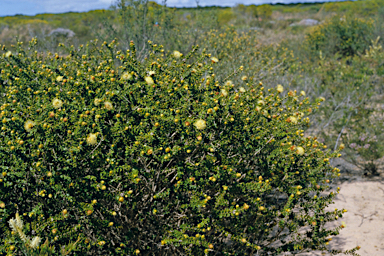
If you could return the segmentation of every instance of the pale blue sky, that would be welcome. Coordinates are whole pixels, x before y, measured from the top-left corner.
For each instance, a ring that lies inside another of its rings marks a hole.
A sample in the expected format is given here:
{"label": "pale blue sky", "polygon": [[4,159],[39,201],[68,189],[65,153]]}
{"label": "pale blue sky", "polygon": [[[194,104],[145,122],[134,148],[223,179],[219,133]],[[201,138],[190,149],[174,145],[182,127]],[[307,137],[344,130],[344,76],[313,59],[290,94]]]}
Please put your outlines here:
{"label": "pale blue sky", "polygon": [[[0,16],[11,16],[16,14],[33,15],[40,13],[60,13],[73,11],[74,12],[81,12],[98,9],[107,9],[112,4],[116,2],[116,0],[0,0]],[[313,0],[199,0],[199,6],[206,6],[218,5],[223,6],[233,6],[239,3],[248,5],[250,4],[277,3],[306,2],[313,2]],[[166,2],[167,6],[182,7],[196,7],[196,0],[169,0]],[[163,0],[157,0],[158,4]],[[325,0],[317,0],[321,2]]]}

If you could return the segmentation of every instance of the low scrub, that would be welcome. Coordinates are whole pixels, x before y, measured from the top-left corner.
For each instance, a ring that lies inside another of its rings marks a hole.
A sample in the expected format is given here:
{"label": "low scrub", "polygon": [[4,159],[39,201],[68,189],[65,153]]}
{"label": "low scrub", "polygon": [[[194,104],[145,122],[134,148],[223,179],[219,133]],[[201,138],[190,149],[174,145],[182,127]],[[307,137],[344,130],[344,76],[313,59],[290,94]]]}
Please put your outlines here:
{"label": "low scrub", "polygon": [[[235,89],[231,74],[220,81],[212,69],[220,60],[204,51],[198,52],[196,48],[184,55],[178,51],[165,55],[162,46],[149,43],[151,47],[144,62],[137,61],[134,43],[126,52],[118,51],[115,41],[99,45],[95,42],[77,48],[69,47],[65,56],[48,53],[42,55],[32,50],[37,40],[31,40],[28,52],[19,44],[11,49],[3,48],[4,53],[0,59],[1,79],[2,84],[0,146],[1,175],[0,186],[0,253],[11,255],[33,254],[41,255],[57,253],[83,255],[224,255],[264,255],[327,249],[327,243],[345,224],[329,230],[324,225],[343,216],[344,209],[326,211],[338,191],[331,191],[328,185],[339,172],[328,163],[331,158],[338,156],[338,151],[332,153],[314,137],[305,137],[303,133],[309,122],[307,115],[316,110],[323,98],[310,103],[304,92],[288,91],[280,84],[266,90],[262,83],[254,82],[244,75],[236,83],[240,86]],[[243,68],[239,67],[232,75],[241,73]],[[357,248],[345,252],[356,255]]]}

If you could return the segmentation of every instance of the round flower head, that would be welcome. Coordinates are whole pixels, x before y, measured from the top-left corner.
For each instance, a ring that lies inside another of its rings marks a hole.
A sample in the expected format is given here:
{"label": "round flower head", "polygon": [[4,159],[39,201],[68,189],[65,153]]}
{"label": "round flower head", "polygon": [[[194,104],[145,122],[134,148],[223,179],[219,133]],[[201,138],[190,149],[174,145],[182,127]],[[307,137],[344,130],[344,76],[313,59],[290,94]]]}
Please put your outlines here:
{"label": "round flower head", "polygon": [[244,81],[245,81],[249,78],[246,76],[242,76],[241,80],[242,79]]}
{"label": "round flower head", "polygon": [[151,78],[153,77],[145,77],[145,80],[148,85],[153,85],[154,83],[153,79]]}
{"label": "round flower head", "polygon": [[107,101],[105,102],[104,103],[104,107],[108,110],[112,110],[113,108],[113,106],[111,102]]}
{"label": "round flower head", "polygon": [[289,117],[290,121],[294,124],[297,124],[298,121],[296,117],[292,116]]}
{"label": "round flower head", "polygon": [[95,145],[97,142],[97,134],[95,133],[91,133],[87,136],[87,140],[86,140],[88,145]]}
{"label": "round flower head", "polygon": [[174,57],[178,59],[183,55],[178,51],[174,51],[173,54]]}
{"label": "round flower head", "polygon": [[155,71],[149,71],[148,75],[149,73],[149,76],[151,76],[155,75]]}
{"label": "round flower head", "polygon": [[224,97],[226,97],[228,94],[226,90],[225,89],[221,89],[221,92]]}
{"label": "round flower head", "polygon": [[54,108],[58,109],[62,107],[63,103],[64,102],[59,99],[55,98],[54,100],[53,98],[52,104]]}
{"label": "round flower head", "polygon": [[27,120],[24,125],[25,130],[28,132],[30,132],[35,125],[35,122],[31,121],[32,120]]}
{"label": "round flower head", "polygon": [[319,101],[325,101],[325,98],[323,97],[318,98],[321,100]]}
{"label": "round flower head", "polygon": [[201,119],[197,120],[194,124],[194,125],[198,130],[202,130],[206,128],[206,121],[205,121]]}
{"label": "round flower head", "polygon": [[260,108],[262,107],[258,106],[254,109],[258,112],[262,109]]}
{"label": "round flower head", "polygon": [[7,51],[5,55],[6,58],[8,58],[12,56],[12,52],[11,51]]}
{"label": "round flower head", "polygon": [[258,100],[257,104],[258,102],[258,105],[264,105],[266,103],[262,100]]}
{"label": "round flower head", "polygon": [[102,101],[102,100],[98,98],[96,98],[94,99],[94,103],[97,107]]}
{"label": "round flower head", "polygon": [[300,145],[299,147],[297,147],[296,153],[300,155],[303,155],[305,151],[304,152],[304,147],[303,149]]}
{"label": "round flower head", "polygon": [[129,80],[133,77],[132,76],[130,73],[126,72],[122,74],[122,79],[125,80]]}
{"label": "round flower head", "polygon": [[306,95],[305,91],[301,91],[300,94],[302,96],[306,96]]}
{"label": "round flower head", "polygon": [[217,63],[219,61],[216,57],[212,57],[211,60],[213,63]]}
{"label": "round flower head", "polygon": [[59,82],[63,81],[63,76],[57,76],[56,79],[57,82]]}
{"label": "round flower head", "polygon": [[280,84],[278,84],[276,89],[277,89],[278,92],[281,93],[285,90],[284,89],[282,85]]}
{"label": "round flower head", "polygon": [[241,93],[247,92],[246,91],[244,87],[240,87],[239,90]]}
{"label": "round flower head", "polygon": [[226,81],[224,85],[227,86],[232,86],[233,84],[234,83],[230,80]]}

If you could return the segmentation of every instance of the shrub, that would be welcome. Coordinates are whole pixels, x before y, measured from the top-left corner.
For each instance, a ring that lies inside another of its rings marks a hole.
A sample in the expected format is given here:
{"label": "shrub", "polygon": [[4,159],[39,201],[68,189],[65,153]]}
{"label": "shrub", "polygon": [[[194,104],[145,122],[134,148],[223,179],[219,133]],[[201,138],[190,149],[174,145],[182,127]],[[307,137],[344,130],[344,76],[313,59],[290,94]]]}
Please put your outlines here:
{"label": "shrub", "polygon": [[271,5],[265,4],[263,5],[257,6],[253,8],[253,15],[257,18],[267,19],[271,18],[272,14],[272,10]]}
{"label": "shrub", "polygon": [[307,34],[306,42],[310,50],[316,52],[322,51],[325,55],[333,55],[337,53],[343,56],[352,56],[363,52],[369,47],[373,34],[373,22],[358,18],[335,16],[323,24],[315,27],[312,31]]}
{"label": "shrub", "polygon": [[229,9],[220,10],[218,11],[217,18],[219,25],[223,26],[224,25],[229,23],[235,16],[231,8],[227,8]]}
{"label": "shrub", "polygon": [[372,44],[364,56],[357,56],[341,58],[337,57],[338,56],[326,58],[320,55],[315,68],[310,64],[304,65],[307,70],[304,76],[311,79],[310,89],[303,84],[305,79],[299,80],[300,85],[297,87],[307,88],[309,97],[313,98],[321,95],[327,99],[326,104],[323,104],[317,113],[311,118],[313,133],[320,137],[320,141],[335,149],[344,143],[346,149],[343,156],[344,159],[354,164],[367,174],[378,174],[377,170],[379,169],[380,161],[384,154],[384,149],[380,142],[382,139],[383,119],[382,115],[383,89],[381,85],[383,81],[382,73],[381,60],[384,55],[377,38]]}
{"label": "shrub", "polygon": [[[305,116],[316,109],[321,100],[310,104],[304,93],[286,92],[281,84],[266,91],[261,83],[255,82],[244,76],[238,82],[241,86],[235,91],[230,75],[224,80],[217,80],[212,68],[220,60],[203,52],[198,54],[196,48],[184,55],[177,51],[165,56],[162,46],[152,44],[147,58],[142,62],[137,61],[134,43],[126,53],[117,50],[115,41],[98,46],[97,41],[79,48],[69,47],[67,55],[33,52],[36,39],[29,43],[30,51],[24,51],[20,43],[10,50],[3,48],[4,53],[0,62],[2,86],[1,111],[0,156],[1,162],[0,221],[0,251],[21,255],[17,238],[11,232],[8,222],[18,211],[26,224],[24,232],[36,235],[56,248],[76,240],[78,255],[195,255],[212,254],[229,255],[295,253],[317,249],[325,250],[330,236],[337,235],[342,225],[328,231],[323,225],[342,216],[344,210],[325,211],[337,193],[327,186],[337,174],[337,169],[330,166],[329,159],[339,152],[322,151],[325,146],[312,137],[304,137],[303,129],[310,122]],[[349,252],[355,254],[356,248]]]}

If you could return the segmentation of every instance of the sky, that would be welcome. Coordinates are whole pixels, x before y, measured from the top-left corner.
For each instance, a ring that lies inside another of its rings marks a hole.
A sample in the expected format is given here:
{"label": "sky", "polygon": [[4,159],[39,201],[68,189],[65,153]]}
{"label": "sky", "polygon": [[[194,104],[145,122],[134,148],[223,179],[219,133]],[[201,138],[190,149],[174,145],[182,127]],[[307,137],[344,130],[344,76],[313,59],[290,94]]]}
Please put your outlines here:
{"label": "sky", "polygon": [[[77,12],[84,12],[97,9],[107,9],[117,0],[0,0],[0,16],[12,16],[16,14],[31,15],[35,15],[41,13],[54,13]],[[210,6],[214,5],[221,6],[233,6],[240,3],[245,5],[256,4],[256,5],[266,3],[280,3],[315,2],[312,0],[198,0],[200,6]],[[196,0],[167,0],[166,5],[172,7],[196,7]],[[162,2],[162,0],[157,0],[158,4]],[[326,0],[316,0],[319,1],[328,1]]]}

